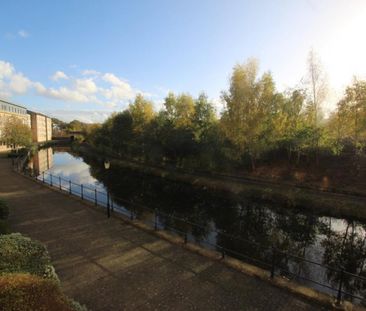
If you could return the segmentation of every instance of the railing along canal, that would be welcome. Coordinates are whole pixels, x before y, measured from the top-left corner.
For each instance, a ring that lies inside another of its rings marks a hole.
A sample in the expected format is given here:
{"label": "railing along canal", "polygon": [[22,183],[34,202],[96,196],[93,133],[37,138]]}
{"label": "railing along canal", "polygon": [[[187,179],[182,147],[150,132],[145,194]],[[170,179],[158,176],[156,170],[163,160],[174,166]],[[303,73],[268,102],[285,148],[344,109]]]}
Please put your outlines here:
{"label": "railing along canal", "polygon": [[[274,246],[270,247],[261,245],[259,243],[229,234],[221,230],[214,230],[213,233],[233,242],[247,243],[261,250],[265,256],[267,260],[256,258],[251,255],[245,254],[212,242],[206,238],[199,241],[200,245],[210,249],[214,249],[220,253],[223,261],[227,255],[249,262],[269,271],[269,277],[273,279],[276,275],[291,277],[315,284],[323,288],[336,299],[336,303],[340,304],[343,299],[355,299],[359,302],[364,302],[364,297],[345,290],[345,283],[350,284],[352,279],[359,289],[366,289],[366,278],[362,276],[349,272],[344,269],[330,266],[301,257],[282,250]],[[168,214],[162,211],[137,204],[122,198],[112,197],[108,191],[102,191],[98,188],[76,183],[63,177],[44,172],[39,175],[22,169],[24,163],[22,159],[13,161],[14,170],[33,178],[43,183],[62,191],[93,203],[96,206],[105,208],[108,219],[114,211],[127,217],[132,221],[137,219],[149,225],[156,230],[168,230],[182,237],[185,244],[189,242],[193,243],[197,242],[188,231],[161,222],[164,218],[169,224],[173,221],[181,223],[181,227],[189,227],[199,229],[205,229],[200,225],[183,218]],[[337,275],[337,286],[335,287],[329,285],[291,271],[281,266],[281,258],[287,261],[292,260],[300,265],[305,263],[320,267],[326,271]],[[141,211],[146,211],[152,214],[152,220],[141,217]],[[120,205],[120,202],[130,207],[128,208]]]}

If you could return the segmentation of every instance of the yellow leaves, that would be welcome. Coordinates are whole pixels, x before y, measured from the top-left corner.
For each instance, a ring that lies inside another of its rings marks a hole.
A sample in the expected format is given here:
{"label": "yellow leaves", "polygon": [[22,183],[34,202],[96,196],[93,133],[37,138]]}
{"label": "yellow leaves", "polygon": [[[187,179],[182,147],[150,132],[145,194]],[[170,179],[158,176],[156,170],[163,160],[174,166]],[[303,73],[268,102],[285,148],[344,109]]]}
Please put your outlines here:
{"label": "yellow leaves", "polygon": [[26,311],[37,310],[44,311],[48,310],[61,311],[70,311],[72,310],[66,298],[55,281],[48,280],[34,275],[21,273],[17,274],[12,274],[2,275],[0,278],[0,305],[3,310],[22,310]]}
{"label": "yellow leaves", "polygon": [[152,102],[149,101],[143,98],[142,94],[138,94],[135,99],[133,103],[129,105],[129,110],[131,114],[133,121],[133,123],[134,131],[139,133],[143,131],[144,127],[154,118],[155,114]]}
{"label": "yellow leaves", "polygon": [[170,93],[166,99],[164,104],[166,111],[168,119],[172,122],[176,128],[180,128],[189,127],[192,125],[192,121],[195,111],[193,98],[188,94],[182,94],[176,97],[173,93]]}

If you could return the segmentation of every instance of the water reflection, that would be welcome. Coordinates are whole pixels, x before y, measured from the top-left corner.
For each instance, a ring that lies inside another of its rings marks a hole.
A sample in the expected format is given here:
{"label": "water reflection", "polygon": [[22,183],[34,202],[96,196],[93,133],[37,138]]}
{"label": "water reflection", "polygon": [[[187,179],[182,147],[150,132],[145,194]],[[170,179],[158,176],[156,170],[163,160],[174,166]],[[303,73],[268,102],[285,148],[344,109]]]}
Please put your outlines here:
{"label": "water reflection", "polygon": [[53,149],[51,148],[45,148],[40,150],[34,155],[32,159],[29,163],[29,168],[33,171],[39,172],[40,173],[49,170],[52,166],[53,168]]}
{"label": "water reflection", "polygon": [[[229,197],[227,194],[213,193],[201,188],[196,188],[186,184],[178,183],[132,171],[121,167],[113,167],[106,171],[103,162],[89,157],[79,158],[67,152],[55,152],[53,161],[54,165],[48,172],[81,183],[97,187],[101,189],[108,189],[116,205],[122,206],[127,210],[134,208],[138,218],[153,221],[154,216],[153,209],[160,211],[159,225],[167,229],[172,227],[188,234],[190,238],[213,248],[217,245],[225,248],[230,255],[266,268],[273,259],[271,250],[272,245],[284,251],[276,255],[277,272],[314,288],[333,294],[332,290],[320,286],[304,279],[311,279],[337,288],[340,280],[340,272],[327,269],[310,262],[312,261],[339,268],[360,276],[365,276],[366,242],[366,224],[346,219],[338,219],[330,217],[305,213],[301,211],[265,205],[242,198]],[[345,277],[344,290],[363,296],[366,289],[366,282],[357,281],[354,277]],[[147,206],[150,210],[136,208],[138,205]],[[288,254],[294,255],[310,261],[306,262]],[[134,202],[134,206],[125,202]],[[187,222],[181,222],[182,217]]]}

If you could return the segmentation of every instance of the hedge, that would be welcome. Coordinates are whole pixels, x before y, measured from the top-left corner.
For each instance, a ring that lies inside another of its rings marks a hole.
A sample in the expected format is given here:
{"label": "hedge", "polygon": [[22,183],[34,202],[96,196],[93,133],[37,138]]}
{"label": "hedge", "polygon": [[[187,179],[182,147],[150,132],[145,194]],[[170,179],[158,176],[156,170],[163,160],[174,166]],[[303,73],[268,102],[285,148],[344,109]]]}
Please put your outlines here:
{"label": "hedge", "polygon": [[23,236],[19,233],[11,233],[13,234],[0,235],[0,275],[6,273],[30,273],[42,277],[48,278],[58,282],[59,280],[55,272],[46,248],[39,242]]}
{"label": "hedge", "polygon": [[10,311],[22,310],[23,311],[31,311],[35,310],[42,311],[82,311],[86,309],[75,302],[67,298],[62,292],[57,282],[49,279],[45,279],[35,275],[27,274],[9,274],[0,276],[0,309]]}

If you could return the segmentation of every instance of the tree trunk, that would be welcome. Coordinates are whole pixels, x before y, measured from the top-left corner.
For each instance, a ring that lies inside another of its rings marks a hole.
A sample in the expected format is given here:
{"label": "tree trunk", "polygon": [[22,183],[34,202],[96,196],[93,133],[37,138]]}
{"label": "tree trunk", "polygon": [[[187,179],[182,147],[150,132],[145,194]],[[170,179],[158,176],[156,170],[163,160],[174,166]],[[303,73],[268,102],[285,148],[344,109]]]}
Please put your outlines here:
{"label": "tree trunk", "polygon": [[256,172],[256,168],[255,157],[253,156],[251,156],[251,165],[253,173],[255,170]]}
{"label": "tree trunk", "polygon": [[299,150],[297,153],[297,157],[296,164],[299,165],[300,160],[300,156],[301,154]]}

